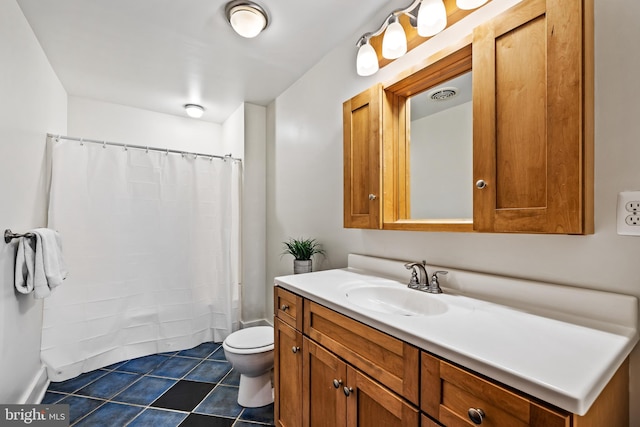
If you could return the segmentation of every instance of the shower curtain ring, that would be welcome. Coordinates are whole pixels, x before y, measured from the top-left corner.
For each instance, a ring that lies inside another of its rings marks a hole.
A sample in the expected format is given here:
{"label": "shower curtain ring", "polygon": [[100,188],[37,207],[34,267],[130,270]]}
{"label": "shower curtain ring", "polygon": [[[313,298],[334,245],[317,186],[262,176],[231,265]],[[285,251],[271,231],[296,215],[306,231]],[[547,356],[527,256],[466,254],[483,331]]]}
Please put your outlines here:
{"label": "shower curtain ring", "polygon": [[106,149],[106,141],[103,141],[103,149]]}
{"label": "shower curtain ring", "polygon": [[149,152],[149,148],[147,145],[145,152],[148,153]]}
{"label": "shower curtain ring", "polygon": [[169,152],[169,151],[167,148],[166,151],[165,155],[168,156]]}
{"label": "shower curtain ring", "polygon": [[84,146],[84,138],[80,138],[80,145],[83,146]]}
{"label": "shower curtain ring", "polygon": [[124,151],[128,151],[128,148],[126,143],[124,146]]}

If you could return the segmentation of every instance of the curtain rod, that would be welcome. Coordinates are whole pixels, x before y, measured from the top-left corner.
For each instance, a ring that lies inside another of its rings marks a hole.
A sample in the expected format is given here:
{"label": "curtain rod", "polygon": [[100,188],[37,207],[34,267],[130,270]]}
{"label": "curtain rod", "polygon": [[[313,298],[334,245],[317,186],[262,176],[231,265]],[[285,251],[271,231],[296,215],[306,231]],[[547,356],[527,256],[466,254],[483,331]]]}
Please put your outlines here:
{"label": "curtain rod", "polygon": [[233,157],[231,153],[223,156],[217,155],[200,153],[183,151],[171,149],[165,149],[148,146],[144,146],[131,144],[127,144],[107,141],[59,135],[47,133],[47,138],[53,138],[57,140],[62,139],[81,142],[82,143],[86,142],[100,144],[104,146],[108,145],[113,146],[122,147],[126,149],[130,148],[139,149],[147,151],[156,151],[164,153],[169,153],[196,156],[194,157],[214,158],[226,160],[227,159],[239,162],[242,162],[242,159]]}

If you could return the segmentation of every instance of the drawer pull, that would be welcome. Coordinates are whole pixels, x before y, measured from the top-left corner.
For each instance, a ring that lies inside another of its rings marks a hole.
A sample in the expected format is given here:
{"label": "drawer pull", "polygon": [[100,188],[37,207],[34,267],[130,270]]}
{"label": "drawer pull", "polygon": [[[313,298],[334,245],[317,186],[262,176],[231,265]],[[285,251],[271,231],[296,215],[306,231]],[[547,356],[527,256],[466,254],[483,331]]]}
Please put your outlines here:
{"label": "drawer pull", "polygon": [[468,412],[468,416],[471,421],[475,424],[478,425],[482,424],[485,414],[483,410],[479,408],[469,408]]}
{"label": "drawer pull", "polygon": [[343,381],[342,380],[334,379],[333,381],[333,385],[337,390],[343,383]]}
{"label": "drawer pull", "polygon": [[294,346],[293,348],[292,346],[292,351],[294,354],[298,352],[300,349],[300,347]]}
{"label": "drawer pull", "polygon": [[289,308],[289,306],[285,304],[284,303],[281,307],[281,310],[284,311],[288,310]]}
{"label": "drawer pull", "polygon": [[349,397],[352,392],[353,392],[353,388],[344,386],[343,391],[345,395],[345,396]]}

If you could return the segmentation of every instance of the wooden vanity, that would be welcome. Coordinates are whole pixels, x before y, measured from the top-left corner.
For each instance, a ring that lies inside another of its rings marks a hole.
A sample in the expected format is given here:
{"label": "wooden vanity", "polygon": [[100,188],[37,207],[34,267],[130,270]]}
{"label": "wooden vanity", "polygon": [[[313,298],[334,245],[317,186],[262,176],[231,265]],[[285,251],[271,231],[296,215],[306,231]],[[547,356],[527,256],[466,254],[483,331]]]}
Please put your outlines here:
{"label": "wooden vanity", "polygon": [[[283,427],[337,426],[388,427],[399,426],[428,427],[447,426],[451,427],[479,425],[513,427],[533,426],[538,427],[621,427],[629,425],[629,364],[626,355],[585,413],[579,415],[449,359],[435,352],[437,345],[418,346],[375,327],[385,321],[372,316],[368,322],[366,310],[355,314],[350,309],[342,310],[339,301],[329,309],[323,297],[314,298],[315,281],[322,278],[324,272],[277,278],[274,293],[275,355],[275,425]],[[637,334],[631,340],[629,352],[637,340]],[[531,354],[531,360],[539,356]],[[541,357],[541,363],[548,363]]]}
{"label": "wooden vanity", "polygon": [[484,416],[480,424],[489,426],[520,427],[575,427],[596,426],[619,427],[628,426],[629,407],[628,396],[628,362],[624,363],[585,416],[578,416],[503,385],[447,361],[277,286],[275,292],[275,425],[283,427],[329,425],[333,426],[390,427],[397,426],[434,427],[442,425],[454,427],[475,425],[469,418],[469,410],[483,411]]}

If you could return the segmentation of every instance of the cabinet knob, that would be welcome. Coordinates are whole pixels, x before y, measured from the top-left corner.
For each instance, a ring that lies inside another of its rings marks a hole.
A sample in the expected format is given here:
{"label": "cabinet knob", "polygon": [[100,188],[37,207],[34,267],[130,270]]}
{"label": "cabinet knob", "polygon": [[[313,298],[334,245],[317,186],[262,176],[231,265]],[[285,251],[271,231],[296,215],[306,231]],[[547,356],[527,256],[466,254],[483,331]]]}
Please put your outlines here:
{"label": "cabinet knob", "polygon": [[368,198],[372,201],[376,199],[378,197],[374,194],[369,194]]}
{"label": "cabinet knob", "polygon": [[344,386],[343,391],[345,395],[345,396],[349,397],[352,392],[353,392],[353,388]]}
{"label": "cabinet knob", "polygon": [[343,383],[343,381],[342,380],[334,379],[333,381],[333,385],[337,390]]}
{"label": "cabinet knob", "polygon": [[289,308],[289,306],[285,304],[284,303],[281,307],[281,310],[284,311],[288,310]]}
{"label": "cabinet knob", "polygon": [[476,187],[479,189],[483,189],[487,187],[487,183],[483,180],[481,179],[476,182]]}
{"label": "cabinet knob", "polygon": [[297,353],[300,349],[300,347],[294,346],[292,347],[292,351],[294,354]]}
{"label": "cabinet knob", "polygon": [[468,416],[469,418],[474,424],[478,425],[482,424],[485,414],[483,410],[479,408],[469,408],[468,411]]}

